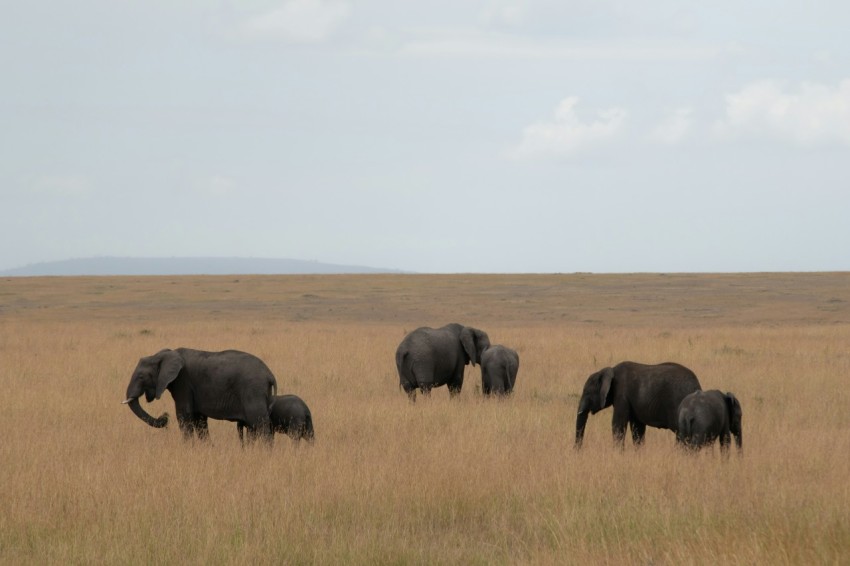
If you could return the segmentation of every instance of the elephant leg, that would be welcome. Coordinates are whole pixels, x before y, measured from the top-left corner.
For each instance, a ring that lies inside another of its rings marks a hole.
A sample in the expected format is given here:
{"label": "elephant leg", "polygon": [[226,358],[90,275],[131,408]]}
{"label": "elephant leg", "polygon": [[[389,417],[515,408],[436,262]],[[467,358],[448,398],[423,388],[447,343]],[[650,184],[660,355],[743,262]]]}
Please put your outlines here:
{"label": "elephant leg", "polygon": [[272,426],[269,421],[265,421],[257,425],[257,436],[263,440],[266,445],[271,446],[273,445],[274,435],[274,431]]}
{"label": "elephant leg", "polygon": [[460,394],[463,385],[464,377],[464,366],[461,365],[458,369],[455,370],[453,375],[451,379],[447,381],[446,385],[449,390],[450,398],[453,398]]}
{"label": "elephant leg", "polygon": [[497,385],[495,389],[496,394],[501,397],[506,396],[511,393],[510,382],[506,373],[497,380]]}
{"label": "elephant leg", "polygon": [[612,433],[615,447],[619,447],[622,451],[624,448],[624,441],[626,428],[629,421],[627,410],[619,409],[615,405],[614,410],[614,414],[612,420]]}
{"label": "elephant leg", "polygon": [[407,395],[410,402],[415,404],[416,398],[416,386],[411,384],[408,382],[404,382],[400,385]]}
{"label": "elephant leg", "polygon": [[684,435],[680,430],[676,435],[676,445],[682,450],[692,454],[699,450],[699,446],[695,444],[692,436],[688,436]]}
{"label": "elephant leg", "polygon": [[489,371],[486,367],[482,365],[481,367],[482,385],[482,392],[485,397],[490,395],[492,392],[492,383],[491,376]]}
{"label": "elephant leg", "polygon": [[183,399],[179,401],[175,397],[175,406],[179,427],[183,435],[184,440],[191,440],[197,431],[199,438],[205,438],[199,430],[199,426],[200,418],[204,420],[204,428],[206,428],[206,417],[195,412],[195,408],[191,400]]}
{"label": "elephant leg", "polygon": [[262,397],[245,403],[244,408],[249,433],[248,438],[252,441],[258,438],[262,438],[270,446],[273,442],[273,434],[274,434],[269,415],[269,410],[266,401]]}
{"label": "elephant leg", "polygon": [[504,384],[504,388],[502,393],[506,396],[511,395],[513,392],[513,387],[510,381],[506,376]]}
{"label": "elephant leg", "polygon": [[199,440],[203,441],[207,440],[209,436],[208,429],[207,417],[203,415],[193,415],[184,417],[180,422],[180,427],[186,440],[191,440],[196,434]]}
{"label": "elephant leg", "polygon": [[190,415],[182,414],[178,414],[178,424],[183,436],[184,440],[191,440],[194,435],[194,429],[195,429],[193,417]]}
{"label": "elephant leg", "polygon": [[205,415],[201,415],[196,418],[195,423],[196,432],[200,440],[205,441],[209,438],[208,420]]}
{"label": "elephant leg", "polygon": [[269,423],[261,423],[257,425],[247,425],[248,432],[247,436],[249,443],[253,444],[256,441],[261,439],[270,447],[273,443],[273,433]]}
{"label": "elephant leg", "polygon": [[625,424],[614,423],[612,426],[612,431],[614,443],[615,447],[621,450],[625,449],[624,448],[624,442],[626,426]]}
{"label": "elephant leg", "polygon": [[719,439],[720,445],[721,455],[725,457],[729,456],[731,445],[731,435],[729,432],[725,432],[720,435]]}
{"label": "elephant leg", "polygon": [[423,397],[428,398],[429,398],[431,393],[432,385],[431,383],[421,383],[419,386],[420,389]]}
{"label": "elephant leg", "polygon": [[642,445],[644,440],[646,428],[646,424],[639,422],[635,420],[631,420],[630,425],[632,436],[633,444],[638,447]]}
{"label": "elephant leg", "polygon": [[286,433],[292,441],[293,445],[297,446],[300,445],[301,439],[306,437],[306,425],[302,423],[294,423],[290,427]]}
{"label": "elephant leg", "polygon": [[504,396],[509,395],[512,391],[512,385],[509,373],[507,368],[504,368],[503,373],[500,377],[499,381],[501,389],[500,394]]}

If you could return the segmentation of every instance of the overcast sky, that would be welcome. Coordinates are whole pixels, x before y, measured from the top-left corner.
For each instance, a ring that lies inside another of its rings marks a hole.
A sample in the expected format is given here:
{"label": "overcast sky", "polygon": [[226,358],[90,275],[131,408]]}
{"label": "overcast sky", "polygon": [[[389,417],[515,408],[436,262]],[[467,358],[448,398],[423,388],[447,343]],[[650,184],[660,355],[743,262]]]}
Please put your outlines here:
{"label": "overcast sky", "polygon": [[427,272],[567,272],[849,270],[850,263],[850,3],[841,1],[771,2],[651,0],[645,2],[500,0],[410,2],[398,0],[164,1],[7,2],[0,23],[0,270],[43,261],[94,256],[229,256],[291,258]]}

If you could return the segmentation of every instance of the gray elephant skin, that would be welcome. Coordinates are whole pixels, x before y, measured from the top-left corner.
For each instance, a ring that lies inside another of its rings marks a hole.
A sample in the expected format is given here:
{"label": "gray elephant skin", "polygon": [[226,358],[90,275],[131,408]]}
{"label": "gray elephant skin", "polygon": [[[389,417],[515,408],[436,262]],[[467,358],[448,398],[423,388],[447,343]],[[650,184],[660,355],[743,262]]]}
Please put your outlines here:
{"label": "gray elephant skin", "polygon": [[722,453],[728,455],[731,444],[731,436],[734,435],[738,453],[742,454],[742,409],[739,401],[731,392],[724,393],[718,390],[695,391],[684,398],[679,406],[677,439],[683,446],[696,450],[709,445],[719,439]]}
{"label": "gray elephant skin", "polygon": [[208,437],[207,418],[243,422],[249,429],[249,438],[255,438],[259,435],[270,441],[273,435],[269,425],[269,412],[277,387],[275,377],[263,361],[251,354],[234,350],[211,352],[182,348],[165,349],[153,355],[140,359],[131,377],[124,401],[138,418],[155,428],[166,427],[169,415],[165,414],[154,420],[140,405],[139,399],[143,394],[148,402],[159,399],[167,389],[173,398],[179,426],[186,440],[196,434],[201,440]]}
{"label": "gray elephant skin", "polygon": [[489,337],[484,331],[456,323],[452,323],[440,328],[421,327],[407,334],[398,347],[396,353],[396,363],[401,387],[407,394],[411,401],[415,401],[417,387],[427,397],[432,388],[447,385],[452,398],[461,392],[463,383],[465,366],[470,363],[474,366],[480,362],[482,354],[490,345]]}
{"label": "gray elephant skin", "polygon": [[515,384],[519,366],[519,357],[516,351],[502,345],[493,345],[484,351],[481,358],[482,393],[486,396],[494,395],[501,396],[512,394]]}
{"label": "gray elephant skin", "polygon": [[693,371],[679,364],[670,362],[654,365],[648,365],[626,361],[612,367],[607,367],[590,375],[585,384],[579,403],[576,424],[575,449],[581,447],[588,416],[613,405],[612,431],[615,444],[622,448],[624,443],[626,425],[631,427],[633,441],[636,446],[642,444],[647,426],[678,431],[678,409],[681,401],[689,394],[702,388]]}
{"label": "gray elephant skin", "polygon": [[[290,394],[275,397],[270,412],[270,422],[272,431],[289,436],[293,441],[298,442],[303,439],[313,443],[315,436],[313,422],[310,409],[302,399],[295,395]],[[243,441],[243,422],[238,422],[237,427],[240,442]]]}

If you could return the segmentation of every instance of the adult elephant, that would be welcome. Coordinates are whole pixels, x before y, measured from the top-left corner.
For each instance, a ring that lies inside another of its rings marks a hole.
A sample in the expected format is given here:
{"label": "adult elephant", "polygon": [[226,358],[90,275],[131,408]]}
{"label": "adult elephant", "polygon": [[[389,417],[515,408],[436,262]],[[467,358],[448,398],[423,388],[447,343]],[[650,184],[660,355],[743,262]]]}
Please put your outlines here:
{"label": "adult elephant", "polygon": [[723,454],[728,455],[732,435],[734,435],[738,453],[742,454],[742,409],[740,403],[732,393],[724,393],[718,390],[696,391],[686,396],[679,405],[677,438],[678,442],[686,447],[697,450],[718,440]]}
{"label": "adult elephant", "polygon": [[143,394],[148,402],[159,399],[167,389],[173,398],[178,422],[185,439],[189,439],[196,433],[201,440],[208,437],[207,418],[243,422],[248,427],[251,438],[261,435],[271,442],[273,434],[269,425],[269,412],[277,387],[275,377],[263,361],[251,354],[234,350],[211,352],[182,348],[174,350],[165,349],[153,355],[140,359],[130,379],[124,403],[129,405],[135,415],[152,427],[161,428],[168,424],[167,413],[154,420],[141,406],[139,400]]}
{"label": "adult elephant", "polygon": [[481,363],[482,391],[485,396],[494,395],[508,395],[513,392],[519,365],[519,358],[516,350],[500,345],[493,345],[484,351],[481,357]]}
{"label": "adult elephant", "polygon": [[623,448],[626,426],[630,424],[634,445],[642,444],[647,426],[678,431],[678,408],[681,401],[689,394],[702,388],[693,371],[679,364],[669,362],[656,365],[648,365],[626,361],[612,367],[607,367],[590,375],[585,384],[579,403],[576,424],[575,448],[581,448],[587,417],[613,405],[612,431],[615,443]]}
{"label": "adult elephant", "polygon": [[401,386],[411,401],[415,401],[417,387],[428,397],[432,388],[447,385],[452,398],[461,392],[465,366],[470,363],[474,366],[479,363],[483,352],[490,346],[489,336],[484,331],[456,323],[452,323],[437,329],[425,327],[419,328],[407,334],[398,347],[396,353],[396,363]]}

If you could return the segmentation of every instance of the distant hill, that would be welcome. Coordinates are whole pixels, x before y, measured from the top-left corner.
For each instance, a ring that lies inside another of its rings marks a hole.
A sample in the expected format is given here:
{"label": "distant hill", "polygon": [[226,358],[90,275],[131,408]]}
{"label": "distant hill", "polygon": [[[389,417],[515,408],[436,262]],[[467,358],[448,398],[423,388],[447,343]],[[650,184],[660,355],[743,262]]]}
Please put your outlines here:
{"label": "distant hill", "polygon": [[351,274],[400,273],[402,271],[361,266],[342,265],[290,259],[248,258],[203,258],[193,257],[151,258],[95,257],[32,264],[18,268],[0,271],[0,276],[57,276],[108,275],[221,275],[250,274]]}

